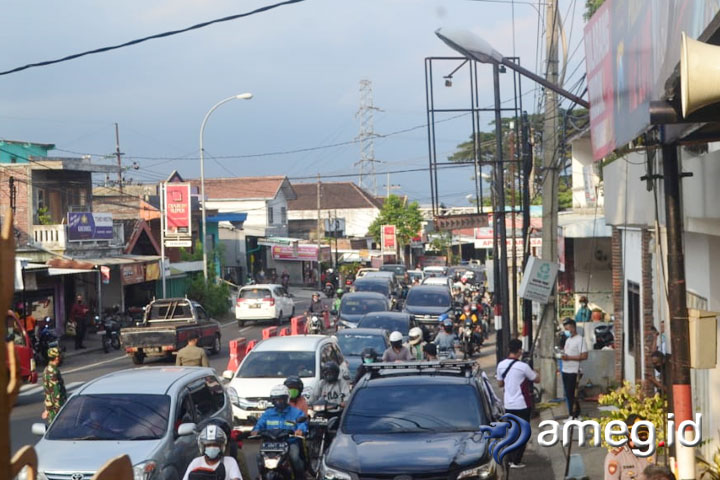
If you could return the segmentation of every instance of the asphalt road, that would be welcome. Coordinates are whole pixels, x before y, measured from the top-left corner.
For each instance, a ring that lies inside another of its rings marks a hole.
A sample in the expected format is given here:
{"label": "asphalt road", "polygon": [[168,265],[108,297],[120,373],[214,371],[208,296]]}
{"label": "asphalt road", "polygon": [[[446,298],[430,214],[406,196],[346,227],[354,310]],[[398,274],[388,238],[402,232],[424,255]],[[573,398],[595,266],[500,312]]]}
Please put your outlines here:
{"label": "asphalt road", "polygon": [[[112,372],[130,368],[143,368],[133,364],[130,358],[119,351],[104,352],[91,350],[78,355],[68,356],[61,367],[61,371],[69,395],[86,382]],[[41,416],[43,409],[43,393],[41,379],[37,385],[24,385],[10,416],[11,449],[14,453],[23,445],[34,444],[40,439],[31,433],[32,423],[43,422]],[[270,325],[270,322],[254,323],[239,330],[233,315],[229,315],[222,323],[221,332],[223,343],[221,353],[209,356],[210,365],[220,376],[226,368],[229,359],[228,342],[239,337],[245,337],[249,340],[261,338],[261,330]],[[243,449],[246,454],[252,477],[256,478],[257,473],[255,457],[259,446],[257,441],[246,441]],[[310,290],[291,288],[291,292],[295,295],[296,312],[299,314],[308,308],[311,294]],[[169,361],[158,359],[146,359],[145,365],[168,365]],[[91,340],[85,343],[91,348],[100,342]],[[67,351],[73,350],[71,345]],[[330,300],[323,300],[329,304]]]}

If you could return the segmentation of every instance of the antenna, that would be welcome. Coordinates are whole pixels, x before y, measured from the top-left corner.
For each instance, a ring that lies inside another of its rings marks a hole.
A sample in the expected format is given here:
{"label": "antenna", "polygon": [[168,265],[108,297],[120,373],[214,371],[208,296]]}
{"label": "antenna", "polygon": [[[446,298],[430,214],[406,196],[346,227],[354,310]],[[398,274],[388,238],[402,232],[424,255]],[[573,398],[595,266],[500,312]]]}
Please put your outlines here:
{"label": "antenna", "polygon": [[379,162],[374,155],[374,138],[378,136],[374,131],[374,111],[384,111],[374,106],[373,99],[372,81],[367,79],[360,80],[360,106],[355,117],[360,119],[360,131],[357,139],[361,140],[361,151],[360,160],[354,164],[359,168],[359,186],[365,189],[364,180],[364,176],[369,176],[368,188],[372,184],[372,191],[373,195],[377,196],[377,180],[375,172],[375,164]]}

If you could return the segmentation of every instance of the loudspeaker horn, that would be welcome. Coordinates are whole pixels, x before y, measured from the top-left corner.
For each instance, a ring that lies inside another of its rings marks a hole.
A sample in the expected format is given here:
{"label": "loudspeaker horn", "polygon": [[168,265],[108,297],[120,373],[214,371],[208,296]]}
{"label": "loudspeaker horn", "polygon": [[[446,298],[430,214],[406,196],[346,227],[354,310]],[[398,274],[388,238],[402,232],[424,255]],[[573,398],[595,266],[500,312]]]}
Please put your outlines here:
{"label": "loudspeaker horn", "polygon": [[720,46],[711,45],[687,37],[686,33],[682,31],[681,62],[680,78],[681,82],[681,101],[683,118],[703,107],[720,102]]}

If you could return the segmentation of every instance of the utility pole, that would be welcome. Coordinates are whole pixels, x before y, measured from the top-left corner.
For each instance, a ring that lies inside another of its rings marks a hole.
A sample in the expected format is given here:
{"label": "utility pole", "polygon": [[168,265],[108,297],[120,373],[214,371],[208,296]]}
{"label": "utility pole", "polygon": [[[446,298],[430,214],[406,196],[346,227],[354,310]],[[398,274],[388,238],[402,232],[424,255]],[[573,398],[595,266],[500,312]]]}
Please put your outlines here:
{"label": "utility pole", "polygon": [[116,153],[118,168],[118,180],[119,188],[121,195],[123,192],[123,180],[122,175],[123,177],[122,166],[122,154],[120,150],[119,141],[119,130],[118,123],[115,123],[116,148]]}
{"label": "utility pole", "polygon": [[[522,265],[523,273],[527,264],[530,250],[530,237],[529,233],[530,221],[530,179],[532,172],[533,161],[532,160],[532,151],[530,141],[530,128],[528,116],[526,112],[522,112],[521,130],[522,158],[522,187],[523,223],[522,227],[523,249],[523,260]],[[526,334],[528,338],[528,350],[529,352],[533,341],[532,308],[532,300],[523,299],[522,316]],[[531,367],[534,364],[532,356],[530,360]]]}
{"label": "utility pole", "polygon": [[320,172],[317,175],[317,275],[318,273],[317,280],[318,290],[322,290],[321,279],[321,268],[320,264],[321,256],[321,227],[322,229],[321,221],[321,191]]}
{"label": "utility pole", "polygon": [[[557,246],[558,206],[557,194],[559,178],[556,164],[557,142],[557,125],[558,111],[557,93],[546,87],[543,138],[543,145],[542,220],[542,259],[551,262],[557,262],[558,258]],[[544,394],[554,399],[556,388],[555,360],[553,356],[556,321],[556,302],[554,294],[548,304],[544,305],[540,326],[539,352],[541,383]],[[558,78],[558,17],[557,0],[548,0],[546,18],[546,56],[547,62],[546,81],[557,86]]]}

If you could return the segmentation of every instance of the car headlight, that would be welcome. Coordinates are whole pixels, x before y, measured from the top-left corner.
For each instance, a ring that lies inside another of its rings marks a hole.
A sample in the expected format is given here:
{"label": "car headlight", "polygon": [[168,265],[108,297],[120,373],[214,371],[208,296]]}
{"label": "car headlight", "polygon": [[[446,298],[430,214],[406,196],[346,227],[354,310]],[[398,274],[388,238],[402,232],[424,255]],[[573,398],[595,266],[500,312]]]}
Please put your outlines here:
{"label": "car headlight", "polygon": [[321,472],[322,473],[321,477],[325,480],[352,480],[352,476],[350,473],[335,469],[327,466],[323,457],[322,469]]}
{"label": "car headlight", "polygon": [[232,387],[228,387],[227,390],[228,396],[230,400],[230,402],[234,405],[239,406],[239,397],[236,390]]}
{"label": "car headlight", "polygon": [[138,464],[133,467],[133,480],[147,480],[153,478],[157,465],[155,461],[147,461]]}
{"label": "car headlight", "polygon": [[457,480],[468,478],[472,478],[476,477],[482,480],[494,478],[495,476],[495,469],[493,463],[488,463],[477,467],[463,471],[457,476]]}
{"label": "car headlight", "polygon": [[[16,480],[27,480],[29,475],[29,470],[27,466],[24,466],[20,471],[16,477],[15,476]],[[45,474],[41,471],[37,470],[36,473],[36,480],[47,480],[47,478]]]}
{"label": "car headlight", "polygon": [[246,410],[252,408],[259,407],[256,403],[248,401],[247,399],[240,397],[238,397],[238,401],[237,406]]}
{"label": "car headlight", "polygon": [[264,464],[265,468],[270,469],[275,469],[279,466],[280,459],[279,457],[275,458],[271,458],[267,457],[265,458],[264,459]]}

